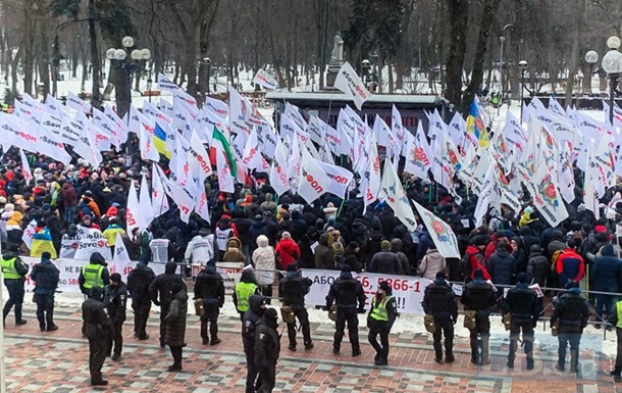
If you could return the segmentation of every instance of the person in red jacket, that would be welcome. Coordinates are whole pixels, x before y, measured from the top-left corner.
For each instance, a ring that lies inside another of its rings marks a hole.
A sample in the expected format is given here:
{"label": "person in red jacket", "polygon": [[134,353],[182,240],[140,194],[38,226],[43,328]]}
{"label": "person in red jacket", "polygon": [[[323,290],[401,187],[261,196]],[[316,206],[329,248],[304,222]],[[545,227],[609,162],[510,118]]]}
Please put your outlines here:
{"label": "person in red jacket", "polygon": [[276,247],[275,252],[281,263],[281,267],[283,270],[287,270],[287,267],[292,264],[296,263],[301,254],[300,255],[300,250],[296,242],[291,238],[291,234],[286,231],[281,234],[281,240],[277,243]]}
{"label": "person in red jacket", "polygon": [[498,231],[492,235],[488,244],[485,250],[485,257],[487,261],[492,254],[496,253],[496,246],[499,241],[504,241],[507,245],[507,251],[511,254],[513,251],[508,238],[504,231]]}
{"label": "person in red jacket", "polygon": [[470,243],[466,250],[466,254],[469,256],[470,268],[470,276],[472,280],[474,277],[474,271],[477,269],[481,269],[483,273],[484,280],[490,280],[491,277],[486,267],[486,263],[487,259],[485,256],[485,250],[490,236],[483,235],[479,235],[471,239]]}
{"label": "person in red jacket", "polygon": [[583,259],[574,249],[569,247],[560,254],[557,260],[555,268],[560,283],[564,288],[567,283],[571,281],[578,284],[585,274],[585,264]]}

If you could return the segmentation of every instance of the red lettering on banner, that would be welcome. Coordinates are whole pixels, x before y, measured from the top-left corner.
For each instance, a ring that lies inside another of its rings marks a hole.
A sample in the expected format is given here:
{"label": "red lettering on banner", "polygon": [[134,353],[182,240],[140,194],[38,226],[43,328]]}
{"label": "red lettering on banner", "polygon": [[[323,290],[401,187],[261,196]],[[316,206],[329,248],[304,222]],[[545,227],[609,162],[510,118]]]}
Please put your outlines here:
{"label": "red lettering on banner", "polygon": [[255,148],[251,148],[250,153],[249,151],[249,156],[248,156],[243,159],[243,163],[246,165],[247,164],[252,160],[256,153],[257,152]]}
{"label": "red lettering on banner", "polygon": [[324,192],[324,188],[317,182],[311,174],[307,174],[306,176],[306,180],[310,183],[311,187],[317,192],[319,193],[323,193]]}
{"label": "red lettering on banner", "polygon": [[126,209],[126,217],[127,223],[130,227],[131,226],[137,225],[137,222],[134,217],[132,213],[129,209]]}

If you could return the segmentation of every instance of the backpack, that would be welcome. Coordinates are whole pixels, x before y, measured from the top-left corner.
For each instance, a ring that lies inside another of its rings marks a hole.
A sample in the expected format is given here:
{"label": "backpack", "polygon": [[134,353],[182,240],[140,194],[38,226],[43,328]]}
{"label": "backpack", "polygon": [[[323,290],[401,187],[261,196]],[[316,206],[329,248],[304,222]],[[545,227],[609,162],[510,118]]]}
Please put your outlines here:
{"label": "backpack", "polygon": [[461,258],[458,265],[458,272],[462,281],[466,280],[466,278],[470,277],[471,273],[471,270],[470,255],[465,253]]}
{"label": "backpack", "polygon": [[557,277],[557,263],[559,258],[564,252],[564,250],[558,250],[553,253],[553,254],[551,258],[551,272],[554,277]]}

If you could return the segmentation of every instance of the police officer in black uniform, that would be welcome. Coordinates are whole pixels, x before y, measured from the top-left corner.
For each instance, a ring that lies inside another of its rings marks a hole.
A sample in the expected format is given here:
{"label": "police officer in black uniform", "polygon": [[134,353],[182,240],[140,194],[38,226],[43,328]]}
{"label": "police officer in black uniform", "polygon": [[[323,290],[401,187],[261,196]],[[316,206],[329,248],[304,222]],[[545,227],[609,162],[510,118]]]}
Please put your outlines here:
{"label": "police officer in black uniform", "polygon": [[581,296],[581,291],[577,284],[571,281],[566,286],[566,292],[560,296],[558,303],[555,306],[554,312],[550,322],[552,326],[558,323],[558,338],[559,342],[558,357],[558,361],[555,367],[560,371],[565,371],[565,362],[567,346],[570,344],[570,372],[575,373],[579,372],[578,365],[579,347],[582,333],[587,323],[589,316],[589,308],[587,300]]}
{"label": "police officer in black uniform", "polygon": [[261,383],[256,391],[259,393],[271,393],[275,386],[276,370],[276,366],[280,351],[280,337],[277,331],[278,325],[278,316],[277,311],[273,308],[267,308],[256,326],[255,351],[255,362],[258,367]]}
{"label": "police officer in black uniform", "polygon": [[58,286],[60,273],[58,269],[51,261],[51,254],[47,251],[42,253],[41,262],[33,267],[31,274],[31,278],[35,283],[35,301],[37,305],[37,318],[40,326],[40,330],[49,332],[58,330],[58,326],[53,323],[54,299],[55,293]]}
{"label": "police officer in black uniform", "polygon": [[[376,352],[374,360],[376,366],[383,366],[388,365],[389,343],[389,337],[390,331],[398,315],[396,298],[392,296],[392,289],[386,281],[381,281],[379,285],[376,295],[372,301],[371,308],[368,317],[367,322],[369,330],[368,339],[370,343]],[[381,346],[377,340],[378,334],[380,337]]]}
{"label": "police officer in black uniform", "polygon": [[333,353],[339,356],[341,343],[344,335],[345,324],[348,324],[349,337],[352,348],[352,356],[355,357],[361,355],[358,331],[358,318],[357,313],[364,313],[366,297],[361,283],[352,276],[350,265],[344,265],[339,278],[330,287],[329,293],[326,298],[326,309],[329,310],[334,301],[337,306],[337,310],[336,331],[334,335]]}
{"label": "police officer in black uniform", "polygon": [[28,272],[28,266],[19,258],[18,253],[19,250],[17,244],[10,244],[8,248],[9,251],[2,256],[1,261],[4,283],[7,289],[9,295],[9,299],[4,306],[3,311],[3,323],[6,324],[6,318],[14,305],[15,307],[15,313],[16,325],[19,326],[26,324],[28,322],[22,318],[22,308],[25,292],[25,277]]}
{"label": "police officer in black uniform", "polygon": [[[287,274],[279,283],[279,293],[283,306],[291,307],[294,314],[300,324],[303,336],[305,350],[311,350],[314,346],[311,338],[310,331],[309,318],[308,313],[305,307],[305,296],[309,291],[312,281],[308,278],[301,277],[296,270],[295,266],[292,264],[287,266]],[[289,343],[289,349],[295,351],[297,346],[296,337],[296,322],[287,324]]]}
{"label": "police officer in black uniform", "polygon": [[518,275],[518,282],[516,286],[508,291],[502,303],[502,307],[505,313],[510,313],[511,317],[510,328],[510,345],[507,364],[508,368],[514,368],[514,361],[516,356],[517,342],[522,330],[523,343],[527,361],[527,370],[531,370],[534,368],[533,351],[534,329],[537,323],[540,309],[536,293],[527,287],[529,278],[525,272]]}
{"label": "police officer in black uniform", "polygon": [[260,295],[252,295],[249,299],[249,309],[243,314],[242,335],[244,350],[246,356],[247,366],[246,393],[255,393],[258,388],[261,384],[261,380],[258,376],[258,366],[255,362],[255,349],[256,325],[262,317],[266,307],[265,297]]}
{"label": "police officer in black uniform", "polygon": [[143,254],[137,266],[128,274],[127,289],[132,299],[132,308],[134,312],[134,336],[139,340],[146,340],[150,337],[146,332],[146,327],[151,307],[151,300],[149,294],[149,287],[151,283],[155,278],[155,274],[152,269],[148,267],[149,258]]}
{"label": "police officer in black uniform", "polygon": [[164,320],[168,313],[172,298],[171,291],[174,284],[179,284],[185,292],[187,290],[187,286],[181,277],[176,274],[177,266],[176,262],[168,261],[165,266],[165,272],[157,276],[152,282],[149,287],[149,294],[151,299],[156,306],[160,306],[160,347],[165,348],[166,323]]}
{"label": "police officer in black uniform", "polygon": [[102,289],[98,287],[94,287],[89,290],[88,297],[82,305],[82,317],[84,322],[85,334],[89,342],[89,369],[91,377],[91,385],[98,386],[104,386],[109,383],[102,378],[101,369],[105,361],[109,338],[113,333],[113,326],[105,310],[104,304],[102,303],[103,293]]}
{"label": "police officer in black uniform", "polygon": [[457,322],[458,313],[456,300],[452,289],[447,282],[445,273],[441,271],[436,274],[436,279],[431,284],[426,287],[422,304],[423,309],[426,314],[433,316],[434,320],[435,332],[433,333],[435,356],[435,361],[439,364],[443,364],[443,356],[441,340],[443,334],[445,338],[445,363],[452,363],[455,359],[453,353],[454,324]]}
{"label": "police officer in black uniform", "polygon": [[[472,328],[468,327],[470,331],[471,363],[476,364],[485,365],[490,364],[489,353],[490,321],[489,317],[491,308],[495,305],[496,299],[493,286],[485,281],[482,269],[475,269],[473,273],[474,276],[473,281],[466,285],[461,297],[461,302],[464,306],[465,311],[473,311],[474,327]],[[481,346],[481,359],[478,355]]]}
{"label": "police officer in black uniform", "polygon": [[[224,305],[225,293],[224,281],[220,274],[216,271],[215,262],[208,264],[198,275],[194,287],[195,299],[202,299],[205,313],[201,316],[200,331],[203,345],[215,345],[221,342],[218,336],[218,323],[219,309]],[[208,336],[207,327],[208,321],[210,326],[210,336]]]}
{"label": "police officer in black uniform", "polygon": [[[109,340],[107,356],[112,353],[112,360],[115,361],[119,360],[121,356],[123,342],[122,331],[122,327],[126,317],[127,288],[125,282],[123,284],[120,273],[113,273],[110,277],[110,283],[105,289],[104,304],[106,307],[113,326],[113,333]],[[113,350],[114,343],[114,352]]]}

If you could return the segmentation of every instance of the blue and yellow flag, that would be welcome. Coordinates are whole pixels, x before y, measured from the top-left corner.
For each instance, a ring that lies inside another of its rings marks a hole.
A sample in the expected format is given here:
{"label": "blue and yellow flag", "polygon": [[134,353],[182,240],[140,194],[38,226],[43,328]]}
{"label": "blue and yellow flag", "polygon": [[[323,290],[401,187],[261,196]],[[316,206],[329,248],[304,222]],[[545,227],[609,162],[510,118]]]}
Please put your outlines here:
{"label": "blue and yellow flag", "polygon": [[471,104],[469,115],[467,118],[467,132],[473,135],[478,141],[480,147],[487,147],[490,141],[487,128],[483,117],[481,113],[480,114],[481,109],[474,100]]}
{"label": "blue and yellow flag", "polygon": [[165,130],[156,123],[155,127],[153,143],[156,150],[161,154],[165,156],[170,159],[170,152],[166,152],[166,145],[167,135]]}
{"label": "blue and yellow flag", "polygon": [[29,256],[36,257],[40,257],[44,251],[50,252],[52,260],[57,258],[57,253],[55,249],[49,229],[46,226],[45,228],[36,233],[33,238],[31,251]]}

